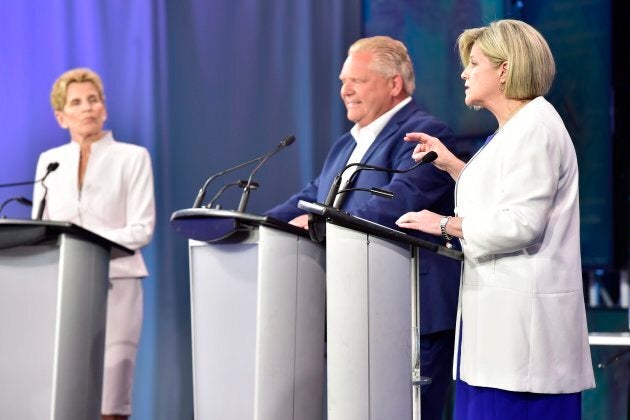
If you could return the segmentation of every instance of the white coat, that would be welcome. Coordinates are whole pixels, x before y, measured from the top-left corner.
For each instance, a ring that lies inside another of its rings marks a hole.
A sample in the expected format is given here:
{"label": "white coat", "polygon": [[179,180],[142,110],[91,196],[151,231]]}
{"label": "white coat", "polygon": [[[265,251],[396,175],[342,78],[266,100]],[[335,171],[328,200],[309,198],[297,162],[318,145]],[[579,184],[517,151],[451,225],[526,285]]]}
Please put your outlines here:
{"label": "white coat", "polygon": [[[149,153],[145,148],[135,145],[117,142],[113,138],[110,131],[103,138],[92,144],[89,161],[84,176],[82,191],[78,190],[78,179],[80,148],[77,142],[71,142],[56,148],[51,149],[41,154],[37,165],[36,179],[40,179],[45,173],[49,163],[58,161],[59,167],[47,177],[45,183],[48,188],[47,200],[43,219],[72,222],[117,243],[137,251],[134,255],[110,260],[109,278],[137,278],[144,277],[148,274],[142,255],[138,249],[149,243],[152,236],[155,223],[155,209],[153,187],[153,177]],[[43,192],[41,185],[37,184],[34,189],[33,199],[33,218],[36,215]]]}
{"label": "white coat", "polygon": [[543,97],[538,97],[526,105],[501,128],[493,139],[470,160],[461,172],[456,185],[456,215],[462,217],[464,261],[458,315],[463,327],[460,378],[470,385],[516,391],[540,393],[571,393],[595,387],[589,347],[582,284],[580,248],[577,159],[570,137],[558,113]]}

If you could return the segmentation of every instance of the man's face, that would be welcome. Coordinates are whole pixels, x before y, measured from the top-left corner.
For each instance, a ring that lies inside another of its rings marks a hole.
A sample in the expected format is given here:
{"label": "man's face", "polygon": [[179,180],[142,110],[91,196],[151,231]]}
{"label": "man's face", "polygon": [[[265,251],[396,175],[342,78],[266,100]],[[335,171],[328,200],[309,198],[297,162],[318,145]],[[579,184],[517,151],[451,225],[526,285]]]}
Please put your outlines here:
{"label": "man's face", "polygon": [[345,62],[339,77],[342,83],[340,93],[347,110],[347,118],[362,127],[368,125],[396,105],[395,97],[401,89],[394,80],[397,76],[389,78],[371,68],[373,53],[369,52],[357,52],[349,55]]}

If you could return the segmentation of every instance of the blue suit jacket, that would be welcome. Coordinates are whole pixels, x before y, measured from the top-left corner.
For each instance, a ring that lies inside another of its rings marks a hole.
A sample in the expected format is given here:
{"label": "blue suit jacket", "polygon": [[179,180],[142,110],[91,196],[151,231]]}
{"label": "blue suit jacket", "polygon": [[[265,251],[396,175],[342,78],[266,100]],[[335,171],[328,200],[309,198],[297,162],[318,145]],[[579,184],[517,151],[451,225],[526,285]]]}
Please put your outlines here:
{"label": "blue suit jacket", "polygon": [[[448,174],[427,163],[407,173],[395,174],[378,171],[359,171],[351,187],[368,188],[377,187],[393,192],[394,198],[390,199],[373,196],[366,192],[348,192],[341,208],[351,214],[397,229],[395,222],[405,212],[427,209],[440,214],[452,214],[454,206],[454,183]],[[411,154],[415,144],[403,141],[404,134],[411,132],[424,132],[441,139],[449,149],[454,150],[453,133],[443,122],[420,110],[413,100],[394,115],[364,155],[362,163],[391,168],[404,169],[414,165]],[[425,334],[455,328],[455,323],[460,272],[460,264],[456,261],[420,249],[421,299],[421,333]],[[285,202],[271,209],[265,214],[281,220],[288,221],[305,212],[296,206],[299,200],[323,203],[335,177],[344,167],[356,144],[350,133],[346,133],[332,146],[319,176]],[[442,239],[412,231],[407,233],[444,245]]]}

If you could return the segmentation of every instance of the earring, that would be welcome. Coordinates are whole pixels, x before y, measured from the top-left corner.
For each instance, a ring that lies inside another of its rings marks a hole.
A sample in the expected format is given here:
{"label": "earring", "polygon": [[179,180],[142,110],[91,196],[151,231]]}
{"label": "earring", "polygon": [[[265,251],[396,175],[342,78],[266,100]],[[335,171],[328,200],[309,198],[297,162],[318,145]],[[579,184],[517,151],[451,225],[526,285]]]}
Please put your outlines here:
{"label": "earring", "polygon": [[501,82],[498,89],[502,94],[505,90],[505,83],[503,82],[502,84]]}

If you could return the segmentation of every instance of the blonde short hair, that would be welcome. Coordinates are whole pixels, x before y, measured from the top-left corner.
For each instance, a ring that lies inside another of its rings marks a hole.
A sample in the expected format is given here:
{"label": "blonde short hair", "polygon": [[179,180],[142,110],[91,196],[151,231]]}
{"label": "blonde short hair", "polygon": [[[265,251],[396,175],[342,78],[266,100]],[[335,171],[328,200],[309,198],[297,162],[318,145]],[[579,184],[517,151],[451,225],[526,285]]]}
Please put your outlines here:
{"label": "blonde short hair", "polygon": [[492,22],[489,26],[465,30],[458,38],[458,43],[460,58],[464,67],[468,66],[473,45],[477,45],[482,52],[497,66],[504,62],[508,63],[507,75],[504,93],[507,98],[523,100],[545,95],[551,87],[555,73],[555,63],[550,48],[541,34],[531,26],[519,20],[506,19]]}
{"label": "blonde short hair", "polygon": [[357,52],[370,52],[374,54],[374,58],[372,62],[373,69],[387,77],[392,77],[399,73],[403,80],[403,87],[405,92],[409,95],[413,94],[415,87],[415,76],[412,62],[406,47],[402,42],[387,36],[376,36],[361,39],[352,44],[348,51],[348,55]]}
{"label": "blonde short hair", "polygon": [[53,110],[58,111],[62,111],[66,103],[68,86],[72,83],[91,82],[97,89],[101,101],[105,101],[104,89],[101,79],[97,73],[88,68],[76,68],[67,71],[57,78],[53,85],[50,96],[50,99]]}

